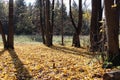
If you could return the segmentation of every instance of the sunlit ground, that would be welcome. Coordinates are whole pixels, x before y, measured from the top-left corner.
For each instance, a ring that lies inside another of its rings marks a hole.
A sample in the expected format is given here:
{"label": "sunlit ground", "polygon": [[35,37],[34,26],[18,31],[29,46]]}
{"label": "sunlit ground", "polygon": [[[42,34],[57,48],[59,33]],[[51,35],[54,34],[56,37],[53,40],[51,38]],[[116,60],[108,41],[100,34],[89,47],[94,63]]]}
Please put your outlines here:
{"label": "sunlit ground", "polygon": [[[46,46],[39,42],[42,39],[36,39],[39,37],[37,36],[15,36],[15,50],[8,50],[10,51],[3,50],[3,47],[1,42],[0,45],[0,79],[3,80],[45,80],[102,80],[102,77],[105,72],[110,71],[110,69],[102,69],[102,62],[100,56],[101,55],[96,55],[87,51],[86,49],[82,48],[75,48],[71,46],[71,44],[72,37],[65,36],[67,37],[65,37],[66,43],[65,41],[66,45],[65,46],[61,46],[59,42],[61,40],[60,36],[55,36],[53,42],[54,40],[54,46],[48,48]],[[84,43],[84,38],[89,38],[87,37],[82,37]],[[85,43],[83,44],[88,44],[85,40]],[[68,45],[69,43],[70,45]],[[38,43],[37,41],[38,40]]]}

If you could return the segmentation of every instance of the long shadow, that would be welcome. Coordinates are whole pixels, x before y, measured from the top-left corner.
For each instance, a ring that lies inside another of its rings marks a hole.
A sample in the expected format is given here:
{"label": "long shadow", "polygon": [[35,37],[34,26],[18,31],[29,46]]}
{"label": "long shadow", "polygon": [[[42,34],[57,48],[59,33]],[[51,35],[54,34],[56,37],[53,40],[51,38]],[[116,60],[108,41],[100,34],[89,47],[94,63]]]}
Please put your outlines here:
{"label": "long shadow", "polygon": [[[93,54],[90,53],[86,51],[87,52],[83,52],[79,50],[75,49],[70,49],[65,47],[57,46],[53,46],[50,48],[61,51],[65,53],[71,54],[84,56],[85,57],[90,56],[88,57],[93,57]],[[96,55],[95,53],[94,55]]]}
{"label": "long shadow", "polygon": [[24,66],[24,65],[21,60],[20,60],[18,56],[14,50],[8,50],[8,53],[9,51],[11,58],[12,56],[12,60],[14,64],[16,70],[16,74],[17,80],[28,80],[32,79],[32,77],[29,72]]}

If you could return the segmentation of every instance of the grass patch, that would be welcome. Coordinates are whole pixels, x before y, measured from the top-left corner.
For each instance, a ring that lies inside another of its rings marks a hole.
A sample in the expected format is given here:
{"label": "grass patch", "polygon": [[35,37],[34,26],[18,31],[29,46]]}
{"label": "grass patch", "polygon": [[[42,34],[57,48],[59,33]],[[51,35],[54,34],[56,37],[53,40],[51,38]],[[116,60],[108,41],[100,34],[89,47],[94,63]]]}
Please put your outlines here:
{"label": "grass patch", "polygon": [[[39,35],[15,35],[14,37],[15,43],[41,43],[42,41],[42,37]],[[84,47],[86,47],[86,45],[89,45],[89,36],[80,36],[81,45]],[[64,44],[67,45],[72,45],[72,37],[74,36],[64,36]],[[58,36],[54,35],[53,38],[53,44],[61,44],[61,36]],[[2,39],[0,35],[0,42],[2,42]]]}

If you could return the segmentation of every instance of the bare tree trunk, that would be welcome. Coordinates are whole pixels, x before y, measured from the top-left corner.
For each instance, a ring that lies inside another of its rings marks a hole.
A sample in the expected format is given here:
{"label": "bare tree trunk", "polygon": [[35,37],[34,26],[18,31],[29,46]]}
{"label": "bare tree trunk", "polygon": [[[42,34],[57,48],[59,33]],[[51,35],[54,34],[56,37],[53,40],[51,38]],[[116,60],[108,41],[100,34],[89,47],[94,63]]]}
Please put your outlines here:
{"label": "bare tree trunk", "polygon": [[[90,32],[90,43],[91,47],[90,48],[92,52],[93,50],[93,52],[98,50],[98,48],[99,48],[97,44],[96,44],[100,39],[101,38],[99,34],[101,23],[98,22],[102,20],[102,11],[101,4],[101,0],[92,0],[92,14],[91,19]],[[96,5],[96,3],[97,3],[97,4]]]}
{"label": "bare tree trunk", "polygon": [[80,41],[79,36],[81,32],[82,24],[82,0],[79,0],[79,13],[78,17],[79,15],[78,19],[79,17],[78,22],[78,29],[76,30],[77,32],[77,36],[76,36],[78,39],[77,38],[78,42],[77,40],[78,44],[77,43],[76,47],[80,47]]}
{"label": "bare tree trunk", "polygon": [[61,32],[62,38],[61,41],[62,39],[62,44],[60,45],[64,45],[64,33],[63,29],[64,31],[63,24],[63,0],[62,1],[62,5],[61,18],[61,24],[62,22],[61,27]]}
{"label": "bare tree trunk", "polygon": [[71,5],[71,0],[69,2],[70,11],[70,15],[71,21],[75,29],[75,32],[73,36],[73,41],[72,46],[78,47],[82,47],[80,45],[80,41],[79,36],[81,31],[82,23],[82,0],[79,0],[79,13],[78,26],[76,26],[72,16]]}
{"label": "bare tree trunk", "polygon": [[120,25],[120,0],[116,0],[117,8],[119,12],[118,11],[119,17],[119,27]]}
{"label": "bare tree trunk", "polygon": [[45,35],[44,31],[45,31],[43,27],[43,21],[42,16],[43,18],[42,13],[43,9],[42,5],[43,6],[42,2],[43,4],[43,0],[40,0],[40,24],[41,32],[42,36],[43,44],[45,44]]}
{"label": "bare tree trunk", "polygon": [[119,58],[120,60],[119,46],[118,33],[119,35],[119,16],[118,18],[119,15],[118,6],[114,7],[112,7],[114,4],[114,0],[104,0],[105,6],[105,11],[106,19],[107,29],[108,35],[107,33],[108,43],[108,54],[107,52],[108,56],[108,61],[113,63],[114,66],[119,65],[120,65],[120,61]]}
{"label": "bare tree trunk", "polygon": [[48,0],[46,0],[46,9],[45,7],[46,11],[45,12],[46,16],[45,14],[46,24],[46,42],[45,42],[48,47],[53,45],[50,43],[52,43],[51,40],[51,34],[50,30],[51,32],[50,19],[50,1]]}
{"label": "bare tree trunk", "polygon": [[7,48],[7,43],[5,35],[3,31],[2,22],[0,20],[0,32],[2,36],[2,40],[3,42],[4,48]]}
{"label": "bare tree trunk", "polygon": [[13,0],[9,0],[9,22],[8,33],[7,42],[8,46],[7,44],[8,48],[13,49],[14,49],[14,33],[13,20]]}
{"label": "bare tree trunk", "polygon": [[101,37],[99,34],[100,28],[102,25],[103,24],[99,22],[102,21],[102,15],[104,6],[103,8],[102,5],[102,1],[100,0],[98,0],[98,20],[97,24],[98,30],[98,35],[97,33],[98,37],[98,41],[99,39],[100,41]]}
{"label": "bare tree trunk", "polygon": [[51,32],[50,30],[51,34],[51,38],[50,36],[51,40],[50,38],[51,42],[51,46],[52,45],[53,37],[53,32],[54,20],[54,6],[55,2],[56,1],[52,0],[52,13],[51,26],[51,30],[50,28]]}

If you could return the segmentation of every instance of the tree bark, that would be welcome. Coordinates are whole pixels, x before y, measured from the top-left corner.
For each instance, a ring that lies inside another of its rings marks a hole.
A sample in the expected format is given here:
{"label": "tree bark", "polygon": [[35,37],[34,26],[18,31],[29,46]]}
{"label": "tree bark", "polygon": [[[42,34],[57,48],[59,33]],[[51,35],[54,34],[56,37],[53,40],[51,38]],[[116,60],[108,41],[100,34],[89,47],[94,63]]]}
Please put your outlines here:
{"label": "tree bark", "polygon": [[119,27],[120,25],[120,0],[116,0],[117,8],[119,16],[118,19],[119,17]]}
{"label": "tree bark", "polygon": [[73,41],[72,46],[79,47],[81,47],[80,42],[79,36],[81,31],[82,23],[82,0],[79,0],[79,13],[78,17],[79,15],[78,19],[79,17],[78,21],[78,25],[76,26],[72,16],[71,5],[71,0],[70,0],[69,4],[70,10],[70,15],[71,21],[75,29],[75,32],[73,36]]}
{"label": "tree bark", "polygon": [[[97,51],[98,51],[98,47],[99,48],[97,44],[96,44],[100,39],[101,38],[99,34],[101,23],[98,22],[102,20],[102,11],[101,4],[101,0],[92,0],[92,14],[91,19],[90,32],[90,42],[91,48],[90,46],[91,51],[94,51],[92,52]],[[97,3],[97,4],[96,5],[96,3]]]}
{"label": "tree bark", "polygon": [[54,21],[54,7],[55,1],[53,0],[52,3],[52,14],[51,25],[50,24],[51,28],[50,30],[51,36],[50,35],[51,45],[54,43],[52,43],[53,39],[53,33]]}
{"label": "tree bark", "polygon": [[9,0],[9,23],[8,32],[7,43],[7,47],[11,49],[14,49],[14,33],[13,20],[13,0]]}
{"label": "tree bark", "polygon": [[99,41],[102,37],[99,35],[100,29],[100,27],[104,24],[99,22],[102,21],[102,15],[104,6],[103,8],[102,5],[102,1],[100,0],[98,0],[98,20],[97,24],[98,30],[98,39]]}
{"label": "tree bark", "polygon": [[50,22],[50,1],[48,0],[46,0],[46,9],[45,7],[46,11],[45,12],[46,16],[45,14],[46,24],[46,42],[45,42],[48,47],[52,46],[52,42],[51,37],[52,36]]}
{"label": "tree bark", "polygon": [[77,34],[76,38],[78,43],[76,47],[81,47],[80,42],[79,36],[81,32],[82,24],[82,0],[79,0],[79,12],[78,19],[79,17],[78,22],[78,29],[76,30]]}
{"label": "tree bark", "polygon": [[43,44],[45,44],[45,35],[44,31],[45,31],[43,27],[43,21],[42,16],[43,18],[42,13],[43,9],[42,5],[43,6],[42,2],[43,4],[43,0],[40,0],[40,24],[41,32],[42,36]]}
{"label": "tree bark", "polygon": [[119,65],[120,65],[120,60],[119,62],[120,57],[119,48],[119,42],[118,38],[119,30],[119,19],[118,15],[119,17],[119,12],[117,8],[118,7],[112,7],[113,4],[114,6],[114,0],[104,0],[105,6],[105,13],[106,19],[107,29],[108,35],[107,33],[108,43],[108,51],[107,49],[108,53],[107,51],[108,56],[108,60],[110,63],[111,61],[114,66]]}
{"label": "tree bark", "polygon": [[62,22],[61,27],[61,32],[62,38],[61,41],[62,39],[62,44],[60,45],[64,45],[64,33],[63,29],[64,31],[63,24],[63,0],[62,1],[62,5],[61,18],[61,24]]}

